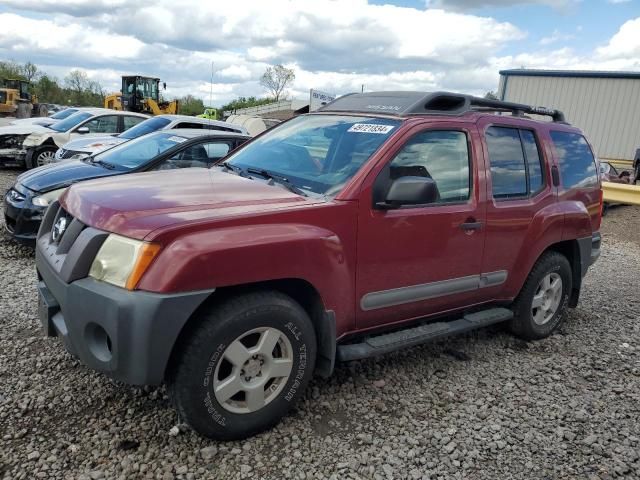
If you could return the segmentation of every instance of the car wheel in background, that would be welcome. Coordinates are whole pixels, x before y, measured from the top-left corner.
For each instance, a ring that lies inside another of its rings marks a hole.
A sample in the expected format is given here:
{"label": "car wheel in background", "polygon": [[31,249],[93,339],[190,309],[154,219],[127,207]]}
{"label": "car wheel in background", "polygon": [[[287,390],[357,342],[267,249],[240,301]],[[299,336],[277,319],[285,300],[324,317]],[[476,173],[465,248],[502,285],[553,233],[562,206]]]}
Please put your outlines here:
{"label": "car wheel in background", "polygon": [[55,153],[58,148],[53,146],[43,146],[34,150],[29,159],[28,156],[27,168],[33,168],[49,164],[55,162]]}
{"label": "car wheel in background", "polygon": [[314,369],[316,350],[315,332],[308,315],[300,305],[288,296],[276,291],[251,293],[231,298],[221,304],[203,311],[193,321],[195,326],[182,336],[171,364],[167,380],[171,397],[181,418],[200,434],[218,440],[233,440],[242,439],[273,427],[287,412],[304,391]]}
{"label": "car wheel in background", "polygon": [[570,265],[565,256],[557,252],[548,251],[538,259],[513,305],[514,317],[510,324],[511,331],[518,336],[527,340],[541,339],[550,335],[562,322],[567,306],[569,297],[572,287],[572,275]]}

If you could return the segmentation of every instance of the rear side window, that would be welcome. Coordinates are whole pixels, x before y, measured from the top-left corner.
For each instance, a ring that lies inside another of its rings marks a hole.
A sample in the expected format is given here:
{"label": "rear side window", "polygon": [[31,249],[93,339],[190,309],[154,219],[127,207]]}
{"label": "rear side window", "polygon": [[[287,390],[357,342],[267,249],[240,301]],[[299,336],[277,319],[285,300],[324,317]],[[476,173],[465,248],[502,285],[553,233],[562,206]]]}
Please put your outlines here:
{"label": "rear side window", "polygon": [[597,185],[598,181],[595,160],[592,152],[588,144],[582,135],[574,133],[555,131],[551,131],[550,134],[554,144],[559,160],[559,165],[561,176],[562,184],[564,188],[582,187],[589,187]]}
{"label": "rear side window", "polygon": [[544,187],[544,176],[542,166],[541,157],[533,131],[504,127],[488,127],[486,134],[486,138],[489,155],[491,173],[493,198],[500,199],[519,198],[529,196],[536,193]]}

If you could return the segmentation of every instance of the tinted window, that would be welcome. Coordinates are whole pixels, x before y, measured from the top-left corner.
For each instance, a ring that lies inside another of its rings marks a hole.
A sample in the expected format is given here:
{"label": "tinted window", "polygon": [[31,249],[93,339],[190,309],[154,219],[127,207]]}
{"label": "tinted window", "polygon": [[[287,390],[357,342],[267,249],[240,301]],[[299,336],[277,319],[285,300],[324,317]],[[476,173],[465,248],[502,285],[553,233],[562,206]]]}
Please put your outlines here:
{"label": "tinted window", "polygon": [[524,150],[526,157],[528,170],[529,184],[529,191],[534,193],[539,191],[544,185],[543,169],[542,168],[541,159],[535,137],[533,132],[528,130],[520,130]]}
{"label": "tinted window", "polygon": [[412,137],[395,157],[389,165],[389,176],[391,181],[404,176],[419,176],[431,178],[435,180],[441,202],[449,202],[466,201],[469,197],[470,188],[469,157],[466,135],[462,132],[456,131],[427,131]]}
{"label": "tinted window", "polygon": [[123,119],[123,130],[125,131],[137,125],[146,119],[144,117],[130,116],[125,116]]}
{"label": "tinted window", "polygon": [[579,134],[555,131],[551,131],[550,134],[554,144],[559,161],[562,184],[565,188],[578,187],[585,187],[597,185],[596,167],[594,158],[590,148],[583,136]]}
{"label": "tinted window", "polygon": [[146,134],[162,129],[168,125],[172,121],[168,119],[161,117],[154,117],[143,121],[134,127],[131,128],[119,135],[120,138],[133,139]]}
{"label": "tinted window", "polygon": [[118,124],[118,120],[117,116],[113,115],[108,115],[95,118],[83,124],[82,127],[87,127],[90,133],[117,133],[118,129],[117,124]]}
{"label": "tinted window", "polygon": [[527,194],[527,185],[525,161],[522,146],[518,129],[498,127],[489,127],[486,133],[486,138],[491,168],[493,198],[505,198],[523,196]]}

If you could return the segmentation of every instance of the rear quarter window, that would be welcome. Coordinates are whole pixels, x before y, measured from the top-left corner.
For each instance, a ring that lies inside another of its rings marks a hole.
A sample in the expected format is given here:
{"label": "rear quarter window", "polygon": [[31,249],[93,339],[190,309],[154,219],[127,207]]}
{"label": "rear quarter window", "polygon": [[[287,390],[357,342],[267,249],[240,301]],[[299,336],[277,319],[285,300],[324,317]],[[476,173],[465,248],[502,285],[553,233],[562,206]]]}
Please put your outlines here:
{"label": "rear quarter window", "polygon": [[591,187],[598,185],[597,169],[594,156],[586,140],[582,135],[575,133],[555,131],[551,131],[550,135],[552,139],[558,159],[562,185],[565,189]]}

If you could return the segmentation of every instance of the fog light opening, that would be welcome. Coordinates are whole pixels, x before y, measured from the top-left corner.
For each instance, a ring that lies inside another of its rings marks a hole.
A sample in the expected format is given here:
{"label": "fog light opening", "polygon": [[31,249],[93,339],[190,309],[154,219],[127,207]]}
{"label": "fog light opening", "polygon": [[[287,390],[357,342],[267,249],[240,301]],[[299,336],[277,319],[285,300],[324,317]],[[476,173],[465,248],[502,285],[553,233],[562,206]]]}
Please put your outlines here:
{"label": "fog light opening", "polygon": [[89,323],[86,328],[85,334],[86,338],[86,342],[89,350],[94,357],[100,361],[105,362],[109,362],[112,357],[112,342],[110,337],[107,333],[104,328],[97,324],[93,323]]}

